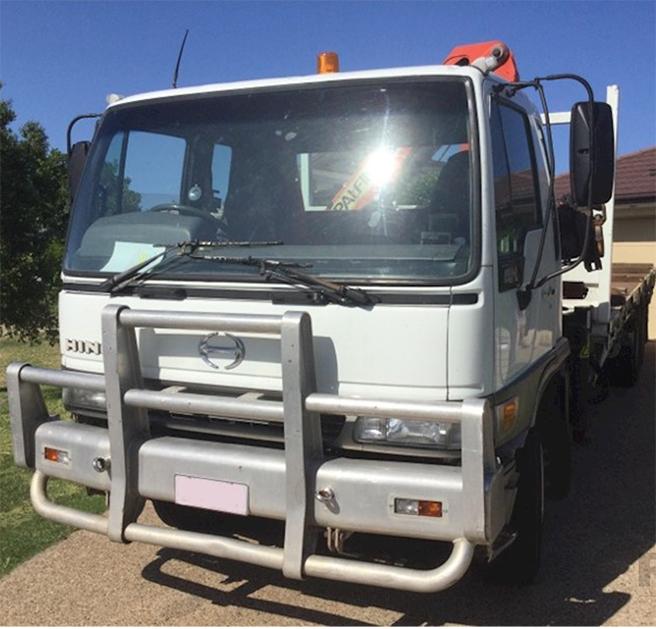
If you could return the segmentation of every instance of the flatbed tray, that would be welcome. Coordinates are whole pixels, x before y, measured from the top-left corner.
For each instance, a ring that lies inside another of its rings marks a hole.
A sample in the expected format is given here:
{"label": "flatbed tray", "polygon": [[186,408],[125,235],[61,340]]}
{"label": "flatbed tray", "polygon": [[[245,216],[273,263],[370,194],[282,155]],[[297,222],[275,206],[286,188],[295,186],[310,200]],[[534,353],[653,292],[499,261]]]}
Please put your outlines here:
{"label": "flatbed tray", "polygon": [[644,279],[652,270],[654,266],[648,263],[613,263],[611,277],[611,306],[621,306],[625,302],[627,297],[641,284]]}

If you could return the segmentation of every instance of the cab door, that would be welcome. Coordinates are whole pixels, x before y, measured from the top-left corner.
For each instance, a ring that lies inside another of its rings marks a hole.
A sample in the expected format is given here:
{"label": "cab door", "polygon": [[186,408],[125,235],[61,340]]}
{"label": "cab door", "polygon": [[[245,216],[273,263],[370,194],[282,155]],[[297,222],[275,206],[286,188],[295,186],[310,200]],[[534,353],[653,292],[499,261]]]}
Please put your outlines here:
{"label": "cab door", "polygon": [[[544,167],[544,155],[536,153],[543,150],[536,140],[536,128],[524,109],[506,99],[495,97],[491,101],[490,122],[493,162],[495,245],[496,250],[495,331],[495,383],[500,388],[511,380],[552,347],[555,341],[553,324],[559,298],[551,284],[532,291],[530,300],[527,304],[518,299],[518,291],[530,280],[537,260],[547,207],[548,180],[542,179],[547,188],[541,191],[539,163]],[[545,240],[539,277],[555,264],[555,240],[550,226]]]}

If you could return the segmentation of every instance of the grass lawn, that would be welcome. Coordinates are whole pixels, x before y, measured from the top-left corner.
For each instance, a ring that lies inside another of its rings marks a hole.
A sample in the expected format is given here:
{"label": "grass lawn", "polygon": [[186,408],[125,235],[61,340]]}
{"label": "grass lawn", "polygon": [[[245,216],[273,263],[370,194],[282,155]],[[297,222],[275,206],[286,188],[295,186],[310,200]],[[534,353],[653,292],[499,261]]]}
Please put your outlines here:
{"label": "grass lawn", "polygon": [[[38,366],[59,367],[59,348],[45,343],[31,346],[0,336],[0,577],[25,560],[39,552],[51,544],[67,536],[73,529],[41,518],[32,509],[29,498],[30,471],[15,466],[13,459],[9,421],[5,374],[7,364],[14,361],[26,361]],[[99,496],[88,496],[85,489],[70,483],[53,480],[48,485],[50,497],[56,502],[89,511],[100,512],[104,511],[104,499]],[[61,401],[61,389],[51,387],[42,387],[44,398],[50,413],[66,416]]]}

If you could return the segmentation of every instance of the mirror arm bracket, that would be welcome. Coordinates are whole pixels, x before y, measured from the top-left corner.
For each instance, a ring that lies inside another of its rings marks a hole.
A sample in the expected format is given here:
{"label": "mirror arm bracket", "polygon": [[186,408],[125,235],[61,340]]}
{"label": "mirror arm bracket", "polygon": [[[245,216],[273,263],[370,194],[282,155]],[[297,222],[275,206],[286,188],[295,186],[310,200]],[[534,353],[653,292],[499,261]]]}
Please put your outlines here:
{"label": "mirror arm bracket", "polygon": [[70,158],[72,147],[72,143],[71,139],[72,131],[74,127],[80,120],[87,119],[100,118],[103,114],[95,113],[88,113],[79,115],[72,119],[67,128],[67,132],[66,136],[67,142],[67,154]]}
{"label": "mirror arm bracket", "polygon": [[[553,189],[555,174],[555,165],[553,161],[553,144],[550,118],[542,85],[542,81],[573,80],[581,84],[586,91],[590,105],[594,102],[594,94],[590,83],[579,75],[569,73],[536,77],[531,81],[524,81],[495,86],[493,90],[498,91],[509,90],[509,95],[513,96],[517,91],[529,87],[533,87],[538,91],[545,114],[550,146],[549,162],[548,166],[550,174],[549,206],[537,257],[530,282],[524,287],[517,290],[518,303],[520,310],[526,309],[530,303],[533,290],[539,288],[552,279],[570,271],[579,265],[584,259],[589,246],[590,226],[592,219],[592,192],[589,180],[588,185],[588,214],[582,251],[576,259],[568,265],[537,280],[537,275],[541,261],[548,223],[551,218],[552,212],[555,216],[555,200],[553,196]],[[590,128],[590,151],[593,147],[593,132],[591,123]]]}

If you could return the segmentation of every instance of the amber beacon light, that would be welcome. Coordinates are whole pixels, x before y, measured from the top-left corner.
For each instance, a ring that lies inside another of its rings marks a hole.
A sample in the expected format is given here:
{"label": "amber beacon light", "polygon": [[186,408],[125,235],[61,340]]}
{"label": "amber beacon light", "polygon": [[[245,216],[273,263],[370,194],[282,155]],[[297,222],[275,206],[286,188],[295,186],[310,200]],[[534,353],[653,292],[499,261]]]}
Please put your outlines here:
{"label": "amber beacon light", "polygon": [[337,53],[333,52],[322,52],[317,55],[317,73],[330,73],[339,72],[339,58]]}

